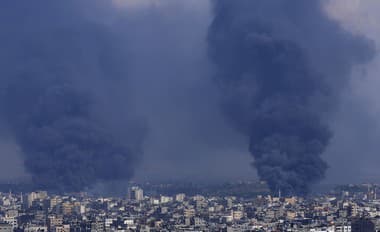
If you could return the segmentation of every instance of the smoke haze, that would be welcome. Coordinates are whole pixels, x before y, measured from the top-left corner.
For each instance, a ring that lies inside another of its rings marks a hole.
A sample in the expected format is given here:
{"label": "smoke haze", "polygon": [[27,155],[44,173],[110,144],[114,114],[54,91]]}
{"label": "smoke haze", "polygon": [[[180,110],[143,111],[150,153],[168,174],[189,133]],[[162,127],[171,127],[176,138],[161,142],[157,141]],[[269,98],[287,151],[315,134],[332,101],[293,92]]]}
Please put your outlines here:
{"label": "smoke haze", "polygon": [[[88,9],[85,1],[3,1],[0,8],[2,25],[1,38],[2,54],[1,59],[1,113],[10,135],[21,148],[25,167],[37,187],[62,191],[78,191],[97,182],[118,179],[130,179],[140,155],[140,138],[142,134],[133,118],[132,108],[128,103],[128,88],[118,89],[118,85],[126,82],[127,72],[121,40],[110,28],[90,19],[96,15],[87,15],[83,9]],[[97,13],[95,8],[91,13]]]}
{"label": "smoke haze", "polygon": [[374,53],[372,44],[364,38],[347,33],[326,16],[319,1],[308,2],[302,1],[241,1],[215,1],[215,16],[209,34],[210,56],[218,68],[217,81],[224,93],[224,106],[226,114],[242,133],[247,134],[250,139],[250,150],[255,159],[253,164],[258,171],[259,177],[267,182],[272,191],[282,190],[287,194],[307,194],[312,184],[321,181],[324,177],[328,166],[321,156],[326,149],[332,134],[326,119],[331,108],[336,106],[336,99],[348,81],[352,66],[370,61]]}
{"label": "smoke haze", "polygon": [[[351,78],[348,89],[342,95],[342,103],[334,117],[334,121],[333,126],[336,133],[331,145],[326,152],[326,159],[329,163],[331,167],[328,172],[325,182],[333,183],[372,182],[377,182],[379,177],[379,170],[375,165],[380,161],[378,153],[380,148],[378,142],[380,134],[378,94],[379,79],[378,76],[380,64],[379,54],[377,53],[373,60],[368,64],[358,68],[351,74]],[[358,1],[356,0],[341,1],[337,0],[326,0],[325,8],[331,18],[340,23],[342,27],[354,34],[360,35],[364,35],[374,41],[377,48],[380,41],[380,31],[377,23],[380,19],[378,12],[380,8],[380,2],[373,0]]]}
{"label": "smoke haze", "polygon": [[[3,167],[0,180],[29,175],[38,187],[62,191],[75,191],[105,182],[129,180],[159,180],[221,181],[259,178],[268,181],[275,192],[279,188],[288,193],[306,193],[313,183],[318,183],[327,174],[327,181],[350,181],[354,175],[360,182],[368,174],[367,169],[373,162],[362,162],[359,171],[348,174],[340,171],[358,163],[357,153],[367,152],[368,160],[378,160],[376,155],[379,133],[374,128],[378,113],[370,102],[377,100],[375,74],[368,79],[349,79],[361,75],[366,65],[352,73],[352,68],[366,63],[374,56],[373,44],[363,34],[376,41],[377,36],[372,29],[350,21],[363,16],[346,17],[347,10],[334,1],[322,1],[330,17],[326,15],[319,1],[269,1],[119,0],[14,1],[7,0],[0,3],[0,45],[2,52],[0,56],[1,133],[0,156],[15,168]],[[358,93],[372,88],[370,97]]]}

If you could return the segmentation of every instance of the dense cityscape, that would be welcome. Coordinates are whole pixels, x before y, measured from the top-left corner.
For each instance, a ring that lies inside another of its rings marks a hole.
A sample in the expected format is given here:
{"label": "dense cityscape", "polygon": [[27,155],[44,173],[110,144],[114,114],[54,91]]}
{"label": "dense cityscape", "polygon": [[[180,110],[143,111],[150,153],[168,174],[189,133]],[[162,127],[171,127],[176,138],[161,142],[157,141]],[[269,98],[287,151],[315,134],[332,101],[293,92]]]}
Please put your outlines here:
{"label": "dense cityscape", "polygon": [[[38,191],[23,193],[1,192],[0,232],[23,231],[27,232],[48,231],[62,232],[79,231],[138,231],[142,232],[163,231],[224,231],[228,232],[259,231],[300,231],[323,232],[380,231],[380,201],[377,197],[378,185],[369,184],[361,185],[350,185],[337,187],[327,193],[307,197],[281,196],[281,192],[274,194],[259,194],[243,197],[238,194],[227,196],[228,192],[206,191],[201,194],[174,193],[165,195],[157,193],[168,187],[163,184],[157,192],[151,191],[158,186],[150,186],[149,193],[144,192],[145,185],[134,185],[129,187],[126,195],[119,197],[106,197],[96,196],[83,192],[79,193],[58,195],[49,193],[45,191]],[[230,185],[236,188],[252,185],[252,183]]]}
{"label": "dense cityscape", "polygon": [[380,232],[380,177],[379,164],[380,110],[379,78],[380,56],[380,0],[63,0],[0,0],[0,232],[284,232]]}

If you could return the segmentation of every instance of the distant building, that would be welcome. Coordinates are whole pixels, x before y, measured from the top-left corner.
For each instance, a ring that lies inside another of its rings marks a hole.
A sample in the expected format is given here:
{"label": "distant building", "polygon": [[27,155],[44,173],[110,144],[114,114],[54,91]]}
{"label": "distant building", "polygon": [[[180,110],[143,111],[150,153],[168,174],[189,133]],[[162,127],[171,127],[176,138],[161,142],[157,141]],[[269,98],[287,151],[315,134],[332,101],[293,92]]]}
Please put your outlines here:
{"label": "distant building", "polygon": [[61,199],[57,197],[52,197],[49,201],[49,207],[52,209],[53,208],[60,203],[61,203]]}
{"label": "distant building", "polygon": [[175,198],[177,202],[182,202],[186,199],[185,198],[186,195],[182,193],[178,194],[177,193]]}
{"label": "distant building", "polygon": [[29,208],[32,206],[34,201],[38,200],[42,200],[46,199],[48,195],[46,191],[35,191],[37,192],[32,192],[24,196],[25,199],[23,199],[24,207]]}
{"label": "distant building", "polygon": [[46,226],[27,226],[24,230],[24,232],[48,232],[48,230]]}
{"label": "distant building", "polygon": [[18,225],[17,218],[16,216],[10,217],[7,216],[3,218],[3,221],[7,224],[9,224],[12,228],[12,232],[13,230],[13,229],[17,228]]}
{"label": "distant building", "polygon": [[55,227],[55,232],[70,232],[70,225],[63,225]]}
{"label": "distant building", "polygon": [[129,192],[129,196],[130,200],[142,201],[144,199],[143,190],[140,188],[135,186],[131,188],[130,188]]}
{"label": "distant building", "polygon": [[167,203],[171,202],[173,200],[172,197],[165,196],[161,196],[160,199],[160,203],[164,204]]}
{"label": "distant building", "polygon": [[63,225],[63,220],[62,216],[49,216],[48,221],[48,230],[51,231],[55,231],[56,227],[59,228]]}
{"label": "distant building", "polygon": [[97,220],[91,223],[91,231],[104,231],[105,229],[105,225],[104,221],[98,220]]}
{"label": "distant building", "polygon": [[7,223],[0,223],[0,232],[12,232],[13,230],[13,229],[12,225],[11,225]]}
{"label": "distant building", "polygon": [[338,225],[336,226],[334,231],[337,232],[352,232],[352,229],[350,225]]}
{"label": "distant building", "polygon": [[70,215],[72,213],[73,209],[73,204],[72,204],[69,202],[64,202],[62,205],[62,211],[63,215]]}
{"label": "distant building", "polygon": [[184,215],[186,218],[190,218],[195,216],[195,209],[191,208],[192,209],[185,209],[184,211]]}
{"label": "distant building", "polygon": [[234,221],[235,220],[241,220],[239,219],[243,218],[244,214],[243,212],[238,210],[239,211],[232,211],[231,213]]}

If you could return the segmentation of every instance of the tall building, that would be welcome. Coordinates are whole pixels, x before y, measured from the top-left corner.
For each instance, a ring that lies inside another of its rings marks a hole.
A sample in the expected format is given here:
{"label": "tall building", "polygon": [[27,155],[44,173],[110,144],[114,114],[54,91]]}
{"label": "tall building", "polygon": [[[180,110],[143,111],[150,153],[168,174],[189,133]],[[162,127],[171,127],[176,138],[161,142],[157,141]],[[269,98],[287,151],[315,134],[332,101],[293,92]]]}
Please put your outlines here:
{"label": "tall building", "polygon": [[35,192],[31,192],[31,193],[24,195],[24,199],[25,198],[23,202],[24,202],[26,208],[30,208],[35,200],[38,199],[37,193]]}
{"label": "tall building", "polygon": [[129,192],[129,196],[130,200],[142,201],[144,199],[143,190],[140,188],[136,186],[135,186],[131,188],[130,188]]}
{"label": "tall building", "polygon": [[32,206],[34,201],[39,200],[43,200],[47,198],[47,192],[45,191],[35,191],[37,192],[32,192],[23,196],[24,197],[23,201],[24,205],[24,207],[29,208]]}

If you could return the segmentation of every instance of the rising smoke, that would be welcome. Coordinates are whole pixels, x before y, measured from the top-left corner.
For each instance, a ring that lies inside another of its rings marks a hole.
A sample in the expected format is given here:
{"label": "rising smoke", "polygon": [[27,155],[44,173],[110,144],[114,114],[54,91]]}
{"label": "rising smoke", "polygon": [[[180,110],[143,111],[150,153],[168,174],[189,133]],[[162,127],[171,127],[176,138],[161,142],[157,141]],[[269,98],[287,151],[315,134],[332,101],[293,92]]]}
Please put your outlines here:
{"label": "rising smoke", "polygon": [[[1,108],[1,118],[8,131],[20,146],[24,157],[25,170],[30,174],[35,185],[40,188],[61,191],[78,191],[102,181],[130,179],[140,155],[140,140],[143,134],[138,121],[134,121],[133,110],[128,104],[127,68],[126,67],[121,34],[100,20],[106,14],[108,5],[101,1],[78,1],[74,0],[56,1],[30,0],[15,1],[7,0],[0,3],[0,45],[2,52],[0,56]],[[97,14],[97,8],[102,8],[102,14]]]}
{"label": "rising smoke", "polygon": [[[173,169],[167,176],[184,175],[184,168],[178,167],[180,162],[203,178],[213,172],[207,163],[213,163],[216,175],[225,174],[224,167],[236,172],[227,161],[237,158],[225,158],[238,147],[244,147],[244,139],[226,124],[218,109],[218,89],[222,93],[223,110],[227,118],[250,140],[250,148],[259,176],[268,183],[273,191],[280,189],[286,193],[307,193],[311,185],[324,177],[327,165],[321,157],[332,135],[329,123],[331,113],[354,65],[365,63],[373,57],[372,44],[365,39],[346,32],[324,15],[319,1],[291,0],[214,0],[214,18],[205,42],[205,36],[209,19],[208,12],[201,17],[185,7],[200,1],[187,1],[187,6],[176,0],[168,0],[160,7],[161,1],[144,1],[144,6],[150,9],[131,13],[129,8],[121,18],[111,2],[122,8],[129,7],[128,1],[138,5],[141,1],[109,0],[5,0],[0,2],[0,111],[1,115],[0,126],[2,134],[11,135],[22,150],[26,170],[39,188],[63,191],[75,191],[104,182],[130,179],[141,156],[142,140],[145,130],[136,114],[148,119],[150,139],[144,140],[144,152],[148,151],[151,167],[141,169],[143,173],[153,170],[153,176],[159,176],[163,169]],[[211,75],[204,42],[217,71],[215,82],[209,81]],[[200,159],[205,167],[201,171]],[[215,159],[222,160],[215,166]],[[192,172],[188,178],[195,178]]]}
{"label": "rising smoke", "polygon": [[321,157],[332,135],[328,122],[329,113],[338,102],[339,93],[344,88],[353,65],[365,63],[371,59],[374,53],[373,45],[368,40],[351,34],[345,31],[327,17],[323,11],[321,1],[287,0],[220,0],[214,2],[214,19],[210,27],[208,39],[210,56],[216,66],[217,72],[215,80],[223,93],[223,108],[226,115],[240,131],[248,136],[250,141],[249,149],[255,160],[253,164],[256,168],[261,179],[267,182],[272,191],[280,190],[286,194],[305,194],[310,190],[310,186],[322,179],[328,166]]}

